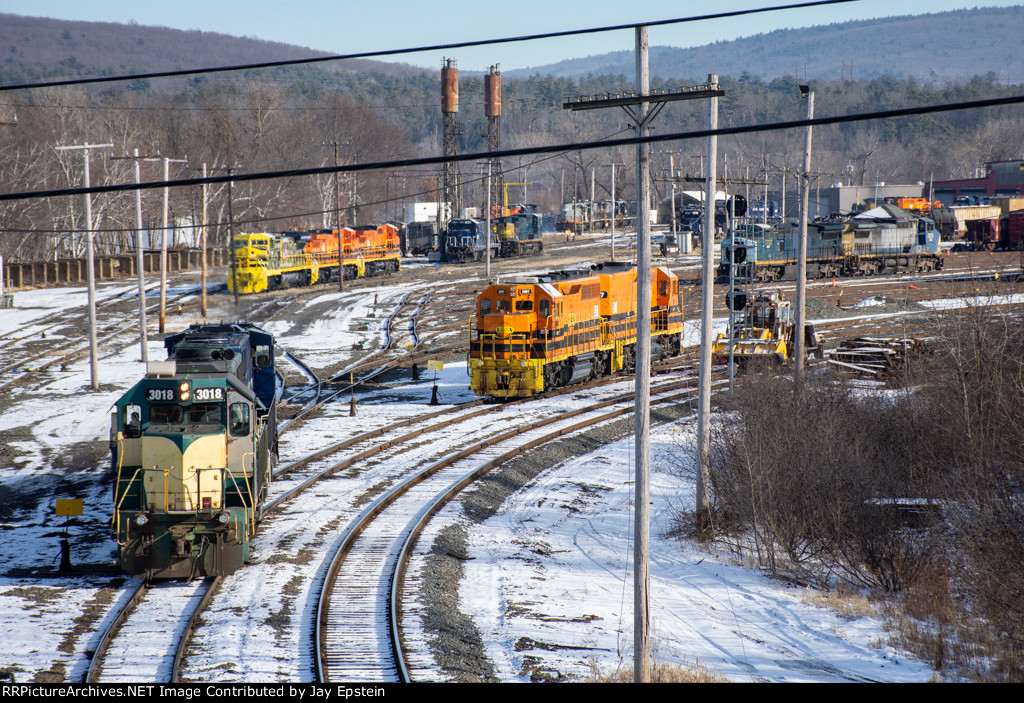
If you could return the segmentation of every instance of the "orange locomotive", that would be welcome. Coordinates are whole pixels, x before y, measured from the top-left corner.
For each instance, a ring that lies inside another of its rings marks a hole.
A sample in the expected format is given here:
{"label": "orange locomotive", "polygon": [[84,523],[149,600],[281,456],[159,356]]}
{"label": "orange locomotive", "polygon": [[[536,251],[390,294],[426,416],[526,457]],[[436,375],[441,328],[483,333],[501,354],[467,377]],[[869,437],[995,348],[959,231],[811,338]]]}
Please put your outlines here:
{"label": "orange locomotive", "polygon": [[[253,233],[234,235],[234,268],[228,277],[228,289],[233,292],[237,286],[238,293],[256,293],[288,285],[311,285],[338,279],[338,230],[321,230],[317,232]],[[397,226],[388,224],[359,228],[342,227],[343,259],[344,274],[346,279],[387,274],[400,270],[400,246]]]}
{"label": "orange locomotive", "polygon": [[[400,241],[397,227],[390,224],[356,228],[342,227],[342,237],[345,280],[393,273],[400,269]],[[320,280],[337,280],[338,254],[338,230],[321,231],[310,235],[303,250],[316,261]]]}
{"label": "orange locomotive", "polygon": [[[565,386],[623,370],[632,371],[635,364],[637,275],[635,264],[613,263],[594,266],[585,270],[553,272],[539,277],[519,278],[489,286],[478,296],[475,326],[470,329],[469,369],[472,389],[476,394],[504,398],[529,397],[548,389]],[[679,354],[683,329],[682,298],[677,277],[665,268],[651,268],[651,318],[652,358]]]}

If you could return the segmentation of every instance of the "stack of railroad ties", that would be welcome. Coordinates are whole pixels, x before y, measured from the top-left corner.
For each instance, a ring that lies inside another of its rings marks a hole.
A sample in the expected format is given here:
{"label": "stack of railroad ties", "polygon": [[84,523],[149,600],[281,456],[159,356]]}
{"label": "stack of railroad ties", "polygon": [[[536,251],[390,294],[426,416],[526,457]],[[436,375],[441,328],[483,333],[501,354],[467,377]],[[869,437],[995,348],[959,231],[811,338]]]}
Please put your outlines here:
{"label": "stack of railroad ties", "polygon": [[[520,277],[488,286],[478,297],[476,315],[471,321],[469,336],[470,388],[478,395],[499,398],[521,398],[622,371],[631,372],[635,366],[637,331],[636,327],[637,269],[633,263],[602,263],[586,269],[551,272],[542,276]],[[651,321],[652,359],[680,354],[683,326],[682,296],[677,277],[665,268],[651,268]]]}
{"label": "stack of railroad ties", "polygon": [[926,352],[922,344],[913,338],[891,338],[859,337],[845,340],[836,348],[827,354],[827,361],[831,366],[839,371],[876,380],[886,380],[907,369],[912,359],[919,357]]}

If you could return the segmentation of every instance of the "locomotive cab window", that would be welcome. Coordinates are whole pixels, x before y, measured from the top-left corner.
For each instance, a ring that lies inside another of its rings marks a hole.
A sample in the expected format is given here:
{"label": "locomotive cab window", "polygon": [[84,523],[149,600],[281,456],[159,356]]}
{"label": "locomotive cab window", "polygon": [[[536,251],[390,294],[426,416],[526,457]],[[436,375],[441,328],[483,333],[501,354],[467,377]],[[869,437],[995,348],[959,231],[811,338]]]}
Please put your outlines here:
{"label": "locomotive cab window", "polygon": [[142,419],[140,406],[136,404],[130,404],[125,406],[124,411],[124,423],[125,427],[124,436],[130,438],[137,438],[141,436],[142,430]]}
{"label": "locomotive cab window", "polygon": [[233,403],[230,407],[230,434],[233,436],[244,436],[249,434],[250,430],[250,423],[249,406],[245,403]]}
{"label": "locomotive cab window", "polygon": [[508,300],[499,299],[497,302],[497,312],[510,312],[511,308],[510,301]]}
{"label": "locomotive cab window", "polygon": [[532,300],[516,300],[516,311],[529,311],[533,309],[533,304]]}
{"label": "locomotive cab window", "polygon": [[150,420],[151,424],[161,424],[165,425],[176,424],[182,424],[184,417],[183,406],[176,405],[154,405],[150,407]]}
{"label": "locomotive cab window", "polygon": [[483,298],[480,303],[479,315],[484,316],[491,312],[491,303],[490,299]]}
{"label": "locomotive cab window", "polygon": [[659,289],[658,295],[663,297],[669,295],[669,284],[667,280],[663,279],[659,281],[658,291]]}
{"label": "locomotive cab window", "polygon": [[260,368],[265,368],[271,366],[271,357],[269,345],[256,345],[256,366]]}
{"label": "locomotive cab window", "polygon": [[539,300],[539,315],[546,318],[546,317],[550,316],[550,300]]}

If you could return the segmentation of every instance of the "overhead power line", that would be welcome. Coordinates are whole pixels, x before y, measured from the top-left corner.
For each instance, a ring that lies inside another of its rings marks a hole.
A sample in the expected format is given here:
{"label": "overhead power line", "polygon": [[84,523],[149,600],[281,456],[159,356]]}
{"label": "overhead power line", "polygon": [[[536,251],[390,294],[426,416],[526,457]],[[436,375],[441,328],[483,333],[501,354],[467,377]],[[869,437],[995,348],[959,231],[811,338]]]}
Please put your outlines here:
{"label": "overhead power line", "polygon": [[312,64],[362,58],[372,58],[430,51],[446,50],[535,40],[557,38],[630,29],[634,30],[640,26],[652,27],[728,18],[785,10],[802,9],[855,2],[861,0],[812,0],[812,1],[776,6],[712,13],[696,16],[560,31],[482,40],[478,40],[396,49],[236,65],[101,77],[71,79],[36,83],[0,86],[0,92],[7,91],[40,88],[117,82],[260,69]]}
{"label": "overhead power line", "polygon": [[355,164],[236,174],[227,176],[106,185],[87,188],[78,187],[19,193],[0,194],[0,202],[63,196],[120,192],[210,184],[233,183],[352,172],[370,171],[442,164],[448,162],[471,162],[489,159],[598,149],[641,144],[706,138],[714,135],[725,136],[792,129],[810,126],[839,124],[1004,106],[1024,103],[1024,94],[997,98],[905,108],[810,119],[685,132],[519,148],[461,154],[453,156],[438,156]]}

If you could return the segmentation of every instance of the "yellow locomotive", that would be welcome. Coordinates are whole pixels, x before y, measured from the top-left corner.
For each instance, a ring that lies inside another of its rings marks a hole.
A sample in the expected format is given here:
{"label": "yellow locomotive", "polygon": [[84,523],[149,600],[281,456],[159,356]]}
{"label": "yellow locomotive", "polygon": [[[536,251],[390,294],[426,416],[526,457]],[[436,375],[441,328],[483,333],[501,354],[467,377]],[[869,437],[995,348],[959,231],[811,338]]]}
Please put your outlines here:
{"label": "yellow locomotive", "polygon": [[[252,233],[235,235],[233,242],[233,270],[228,273],[228,290],[244,294],[255,293],[288,285],[305,286],[337,279],[339,268],[339,235],[337,229],[312,232]],[[392,273],[400,271],[400,244],[397,226],[389,224],[354,228],[345,226],[341,231],[341,242],[343,250],[342,268],[346,280]]]}
{"label": "yellow locomotive", "polygon": [[[635,364],[637,269],[632,263],[609,263],[581,270],[553,272],[543,276],[518,278],[488,286],[477,298],[477,313],[470,326],[469,355],[470,388],[478,395],[505,398],[528,397],[552,388],[561,387],[625,370],[631,372]],[[683,328],[682,297],[677,277],[662,267],[650,269],[652,358],[679,354]]]}

